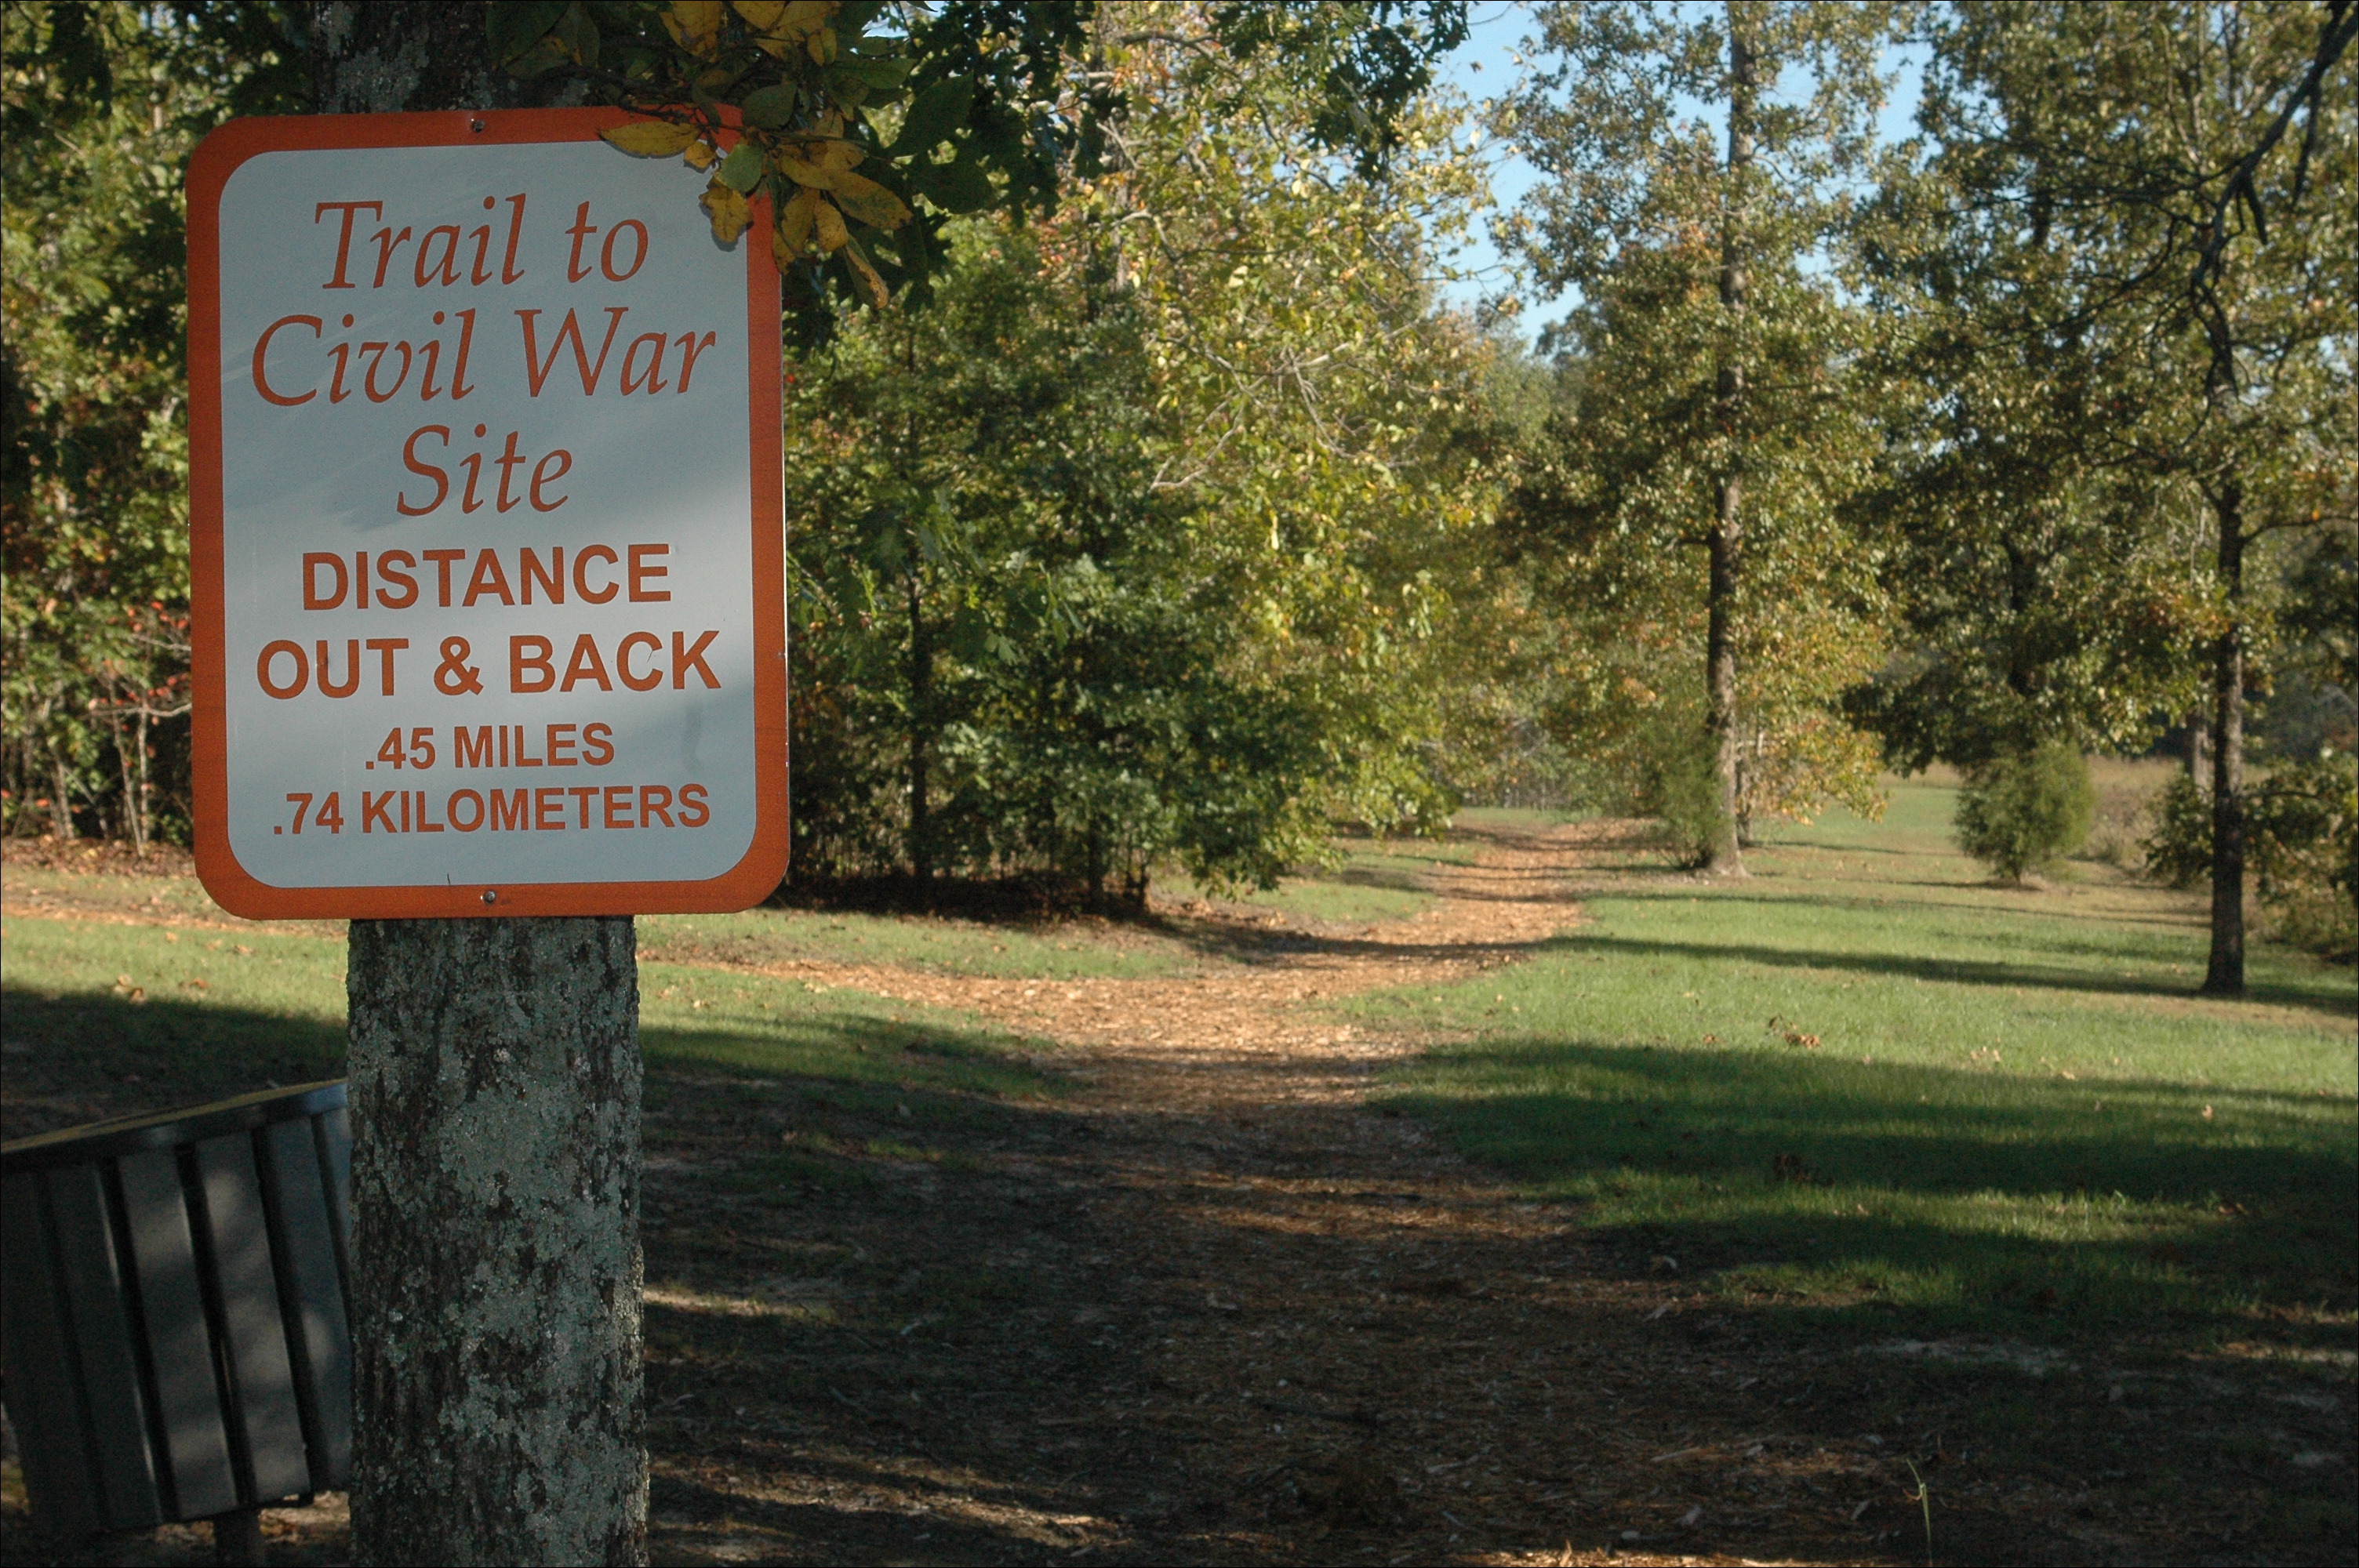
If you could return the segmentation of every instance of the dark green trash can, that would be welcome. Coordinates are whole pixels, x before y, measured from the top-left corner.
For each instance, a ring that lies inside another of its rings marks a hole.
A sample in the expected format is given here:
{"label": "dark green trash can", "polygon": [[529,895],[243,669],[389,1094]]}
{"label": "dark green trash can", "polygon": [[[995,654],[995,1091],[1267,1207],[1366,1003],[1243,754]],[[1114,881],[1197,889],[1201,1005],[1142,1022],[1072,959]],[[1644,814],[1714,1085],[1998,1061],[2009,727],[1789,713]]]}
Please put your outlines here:
{"label": "dark green trash can", "polygon": [[5,1271],[5,1398],[37,1523],[60,1532],[135,1529],[237,1513],[344,1487],[349,1465],[352,1411],[347,1252],[350,1141],[344,1083],[335,1080],[157,1115],[125,1118],[0,1145],[0,1269]]}

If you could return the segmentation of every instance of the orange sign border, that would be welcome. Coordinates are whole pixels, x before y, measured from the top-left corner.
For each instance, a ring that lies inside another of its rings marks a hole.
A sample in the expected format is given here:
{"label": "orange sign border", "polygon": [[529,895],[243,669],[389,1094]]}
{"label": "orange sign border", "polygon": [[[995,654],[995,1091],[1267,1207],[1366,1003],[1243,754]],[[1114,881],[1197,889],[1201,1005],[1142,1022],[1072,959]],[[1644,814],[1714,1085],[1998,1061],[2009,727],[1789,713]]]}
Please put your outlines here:
{"label": "orange sign border", "polygon": [[245,918],[444,918],[730,912],[750,907],[772,892],[785,874],[789,847],[779,280],[770,255],[770,216],[766,200],[755,202],[753,224],[740,240],[746,252],[756,659],[756,821],[753,841],[735,867],[717,877],[698,881],[281,888],[257,881],[237,861],[228,834],[221,381],[219,203],[228,179],[248,158],[276,151],[580,142],[638,117],[618,108],[244,118],[222,125],[199,144],[187,174],[193,725],[196,860],[201,882],[223,908]]}

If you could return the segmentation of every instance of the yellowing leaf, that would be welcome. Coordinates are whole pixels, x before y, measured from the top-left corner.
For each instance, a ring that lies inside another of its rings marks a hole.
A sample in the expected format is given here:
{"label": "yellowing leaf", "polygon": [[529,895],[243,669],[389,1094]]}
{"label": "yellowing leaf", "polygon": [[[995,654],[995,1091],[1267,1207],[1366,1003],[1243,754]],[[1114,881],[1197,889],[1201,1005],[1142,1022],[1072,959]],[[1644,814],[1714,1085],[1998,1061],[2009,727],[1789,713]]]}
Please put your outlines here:
{"label": "yellowing leaf", "polygon": [[806,46],[807,53],[815,64],[824,67],[833,63],[838,54],[837,37],[832,28],[823,27],[811,35]]}
{"label": "yellowing leaf", "polygon": [[856,284],[875,308],[881,310],[889,308],[889,294],[884,282],[858,245],[848,243],[843,253],[853,271]]}
{"label": "yellowing leaf", "polygon": [[773,27],[788,8],[786,0],[734,0],[734,9],[753,27],[766,31]]}
{"label": "yellowing leaf", "polygon": [[601,132],[602,139],[627,153],[639,157],[662,157],[679,153],[697,140],[693,127],[664,122],[651,121],[635,123]]}
{"label": "yellowing leaf", "polygon": [[777,168],[799,185],[823,189],[835,189],[852,168],[864,159],[862,149],[845,141],[812,141],[779,149],[774,159]]}
{"label": "yellowing leaf", "polygon": [[831,202],[814,199],[814,236],[817,246],[821,252],[832,254],[848,244],[850,236],[842,214]]}
{"label": "yellowing leaf", "polygon": [[740,3],[739,8],[751,23],[755,8],[777,13],[769,23],[754,22],[754,26],[766,36],[756,40],[758,46],[775,57],[783,58],[789,50],[804,47],[812,35],[821,30],[840,6],[840,0],[794,0],[790,5],[753,6]]}
{"label": "yellowing leaf", "polygon": [[782,269],[799,259],[810,248],[814,226],[816,211],[822,201],[817,191],[807,188],[798,189],[794,197],[780,209],[773,234],[774,256]]}
{"label": "yellowing leaf", "polygon": [[838,202],[845,211],[874,227],[884,230],[894,230],[910,219],[910,210],[894,194],[874,181],[847,171],[837,176],[832,189]]}
{"label": "yellowing leaf", "polygon": [[699,170],[709,168],[718,160],[719,155],[712,146],[702,141],[692,141],[684,151],[684,159],[690,167]]}
{"label": "yellowing leaf", "polygon": [[734,244],[750,222],[751,210],[746,197],[717,180],[709,186],[701,200],[701,204],[709,213],[714,240],[724,245]]}
{"label": "yellowing leaf", "polygon": [[709,55],[716,49],[723,11],[721,0],[673,0],[662,16],[663,23],[674,40],[700,56]]}

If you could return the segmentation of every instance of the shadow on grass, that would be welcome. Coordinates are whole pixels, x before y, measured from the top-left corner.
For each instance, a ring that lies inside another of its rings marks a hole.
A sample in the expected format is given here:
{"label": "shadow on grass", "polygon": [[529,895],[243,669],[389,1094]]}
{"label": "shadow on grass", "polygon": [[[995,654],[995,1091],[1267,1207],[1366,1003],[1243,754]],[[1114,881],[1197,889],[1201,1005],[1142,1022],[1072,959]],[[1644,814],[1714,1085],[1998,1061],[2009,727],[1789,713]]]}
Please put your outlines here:
{"label": "shadow on grass", "polygon": [[[978,1490],[990,1505],[1053,1516],[1071,1509],[1071,1499],[1047,1487],[929,1485],[905,1473],[907,1468],[848,1454],[824,1458],[804,1451],[794,1457],[795,1473],[802,1485],[841,1495],[823,1500],[782,1501],[719,1489],[669,1473],[651,1477],[651,1521],[669,1550],[708,1552],[712,1561],[741,1560],[757,1553],[765,1560],[891,1561],[912,1549],[940,1561],[985,1563],[1039,1558],[1043,1549],[1035,1533],[946,1510],[973,1509]],[[888,1487],[905,1498],[913,1517],[861,1505],[861,1495],[876,1487]]]}
{"label": "shadow on grass", "polygon": [[[1851,971],[1933,981],[2008,988],[2032,988],[2092,994],[2188,999],[2198,995],[2193,984],[2096,973],[2085,968],[1910,955],[1863,950],[1776,946],[1759,944],[1651,939],[1588,933],[1559,940],[1564,951],[1715,961],[1735,960],[1782,968]],[[2309,986],[2260,975],[2252,977],[2243,1000],[2311,1011],[2343,1022],[2354,1016],[2350,997],[2327,993],[2321,986]],[[1873,906],[1827,899],[1742,900],[1761,908],[1769,921],[1799,906],[1873,914]],[[2113,962],[2147,964],[2170,960],[2087,944],[2043,943],[2043,947],[2059,946]],[[1715,903],[1733,902],[1725,895],[1717,895]]]}
{"label": "shadow on grass", "polygon": [[[752,1086],[763,1082],[830,1086],[829,1093],[887,1108],[914,1091],[952,1098],[1060,1093],[1062,1080],[1027,1066],[1010,1053],[1007,1037],[937,1018],[892,1016],[838,1008],[794,1016],[750,1019],[742,1013],[700,1026],[642,1022],[641,1041],[651,1080],[662,1073],[723,1073]],[[883,999],[862,999],[875,1007],[889,1006]]]}
{"label": "shadow on grass", "polygon": [[1924,1329],[2158,1329],[2251,1332],[2260,1318],[2359,1303],[2359,1196],[2348,1099],[2134,1080],[2071,1083],[1906,1065],[1874,1066],[1772,1054],[1541,1042],[1432,1055],[1392,1103],[1443,1126],[1463,1150],[1498,1163],[1540,1191],[1586,1203],[1593,1233],[1719,1272],[1723,1287],[1770,1310],[1912,1317]]}
{"label": "shadow on grass", "polygon": [[[0,994],[5,1023],[6,1138],[27,1136],[120,1114],[191,1105],[285,1084],[337,1076],[344,1071],[347,1035],[341,1022],[170,997],[135,1002],[125,996],[94,991],[52,993],[11,987]],[[807,1085],[812,1092],[891,1113],[914,1092],[955,1107],[977,1097],[1054,1095],[1063,1081],[1027,1067],[1009,1053],[1006,1038],[864,994],[837,992],[804,1010],[783,1014],[736,1009],[679,1024],[666,1016],[684,1010],[646,1002],[640,1037],[655,1096],[666,1073],[720,1074],[736,1079]]]}
{"label": "shadow on grass", "polygon": [[5,1013],[7,1138],[27,1136],[133,1110],[200,1103],[274,1086],[338,1076],[343,1070],[346,1035],[340,1022],[167,997],[136,1003],[122,996],[87,992],[47,993],[11,987],[0,992],[0,1013]]}

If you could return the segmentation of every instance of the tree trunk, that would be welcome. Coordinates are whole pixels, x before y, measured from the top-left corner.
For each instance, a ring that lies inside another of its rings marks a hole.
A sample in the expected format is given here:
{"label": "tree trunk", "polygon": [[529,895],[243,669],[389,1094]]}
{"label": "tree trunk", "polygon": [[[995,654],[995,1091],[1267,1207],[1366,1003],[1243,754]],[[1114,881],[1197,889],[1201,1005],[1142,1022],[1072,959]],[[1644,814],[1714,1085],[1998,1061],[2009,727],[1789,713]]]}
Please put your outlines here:
{"label": "tree trunk", "polygon": [[121,804],[120,819],[123,836],[130,841],[136,855],[145,858],[144,823],[139,807],[136,767],[129,743],[126,740],[120,708],[111,708],[109,713],[110,736],[117,756]]}
{"label": "tree trunk", "polygon": [[63,757],[52,744],[49,750],[53,784],[51,808],[53,836],[63,841],[73,841],[79,837],[71,814],[70,795],[71,773]]}
{"label": "tree trunk", "polygon": [[908,852],[914,879],[921,887],[930,883],[933,871],[930,839],[929,781],[929,725],[930,711],[930,651],[926,641],[920,582],[914,566],[907,577],[906,588],[910,633],[910,695],[908,750],[909,838]]}
{"label": "tree trunk", "polygon": [[349,954],[355,1360],[353,1552],[360,1563],[644,1563],[647,1486],[640,1347],[642,1268],[638,1232],[641,1072],[633,921],[628,917],[353,922]]}
{"label": "tree trunk", "polygon": [[136,797],[134,819],[137,853],[144,859],[147,845],[148,828],[151,818],[152,792],[149,749],[151,719],[143,697],[143,706],[138,715],[136,728]]}
{"label": "tree trunk", "polygon": [[[647,1496],[640,1339],[642,1268],[638,1233],[641,1088],[634,925],[628,917],[353,922],[349,955],[355,1383],[352,1553],[356,1563],[644,1563]],[[482,5],[379,2],[321,5],[312,13],[317,103],[323,113],[505,107],[516,89],[489,70]]]}
{"label": "tree trunk", "polygon": [[2242,528],[2241,487],[2232,480],[2215,500],[2218,537],[2217,570],[2228,600],[2228,624],[2214,647],[2212,780],[2212,840],[2211,946],[2203,994],[2241,997],[2245,989],[2245,815],[2242,791],[2245,694],[2243,615],[2243,557],[2246,540]]}
{"label": "tree trunk", "polygon": [[2212,713],[2207,704],[2199,707],[2190,720],[2188,767],[2190,779],[2198,790],[2208,796],[2212,788]]}
{"label": "tree trunk", "polygon": [[[1720,368],[1716,389],[1717,414],[1730,451],[1719,483],[1715,515],[1710,531],[1706,664],[1709,731],[1712,751],[1712,776],[1719,807],[1703,859],[1706,870],[1726,877],[1745,875],[1738,833],[1740,749],[1736,654],[1734,623],[1734,600],[1742,565],[1742,482],[1733,458],[1744,406],[1745,371],[1734,356]],[[1749,308],[1749,275],[1743,214],[1745,203],[1744,186],[1753,162],[1756,63],[1740,0],[1727,4],[1730,94],[1727,179],[1724,197],[1720,295],[1733,329]]]}

